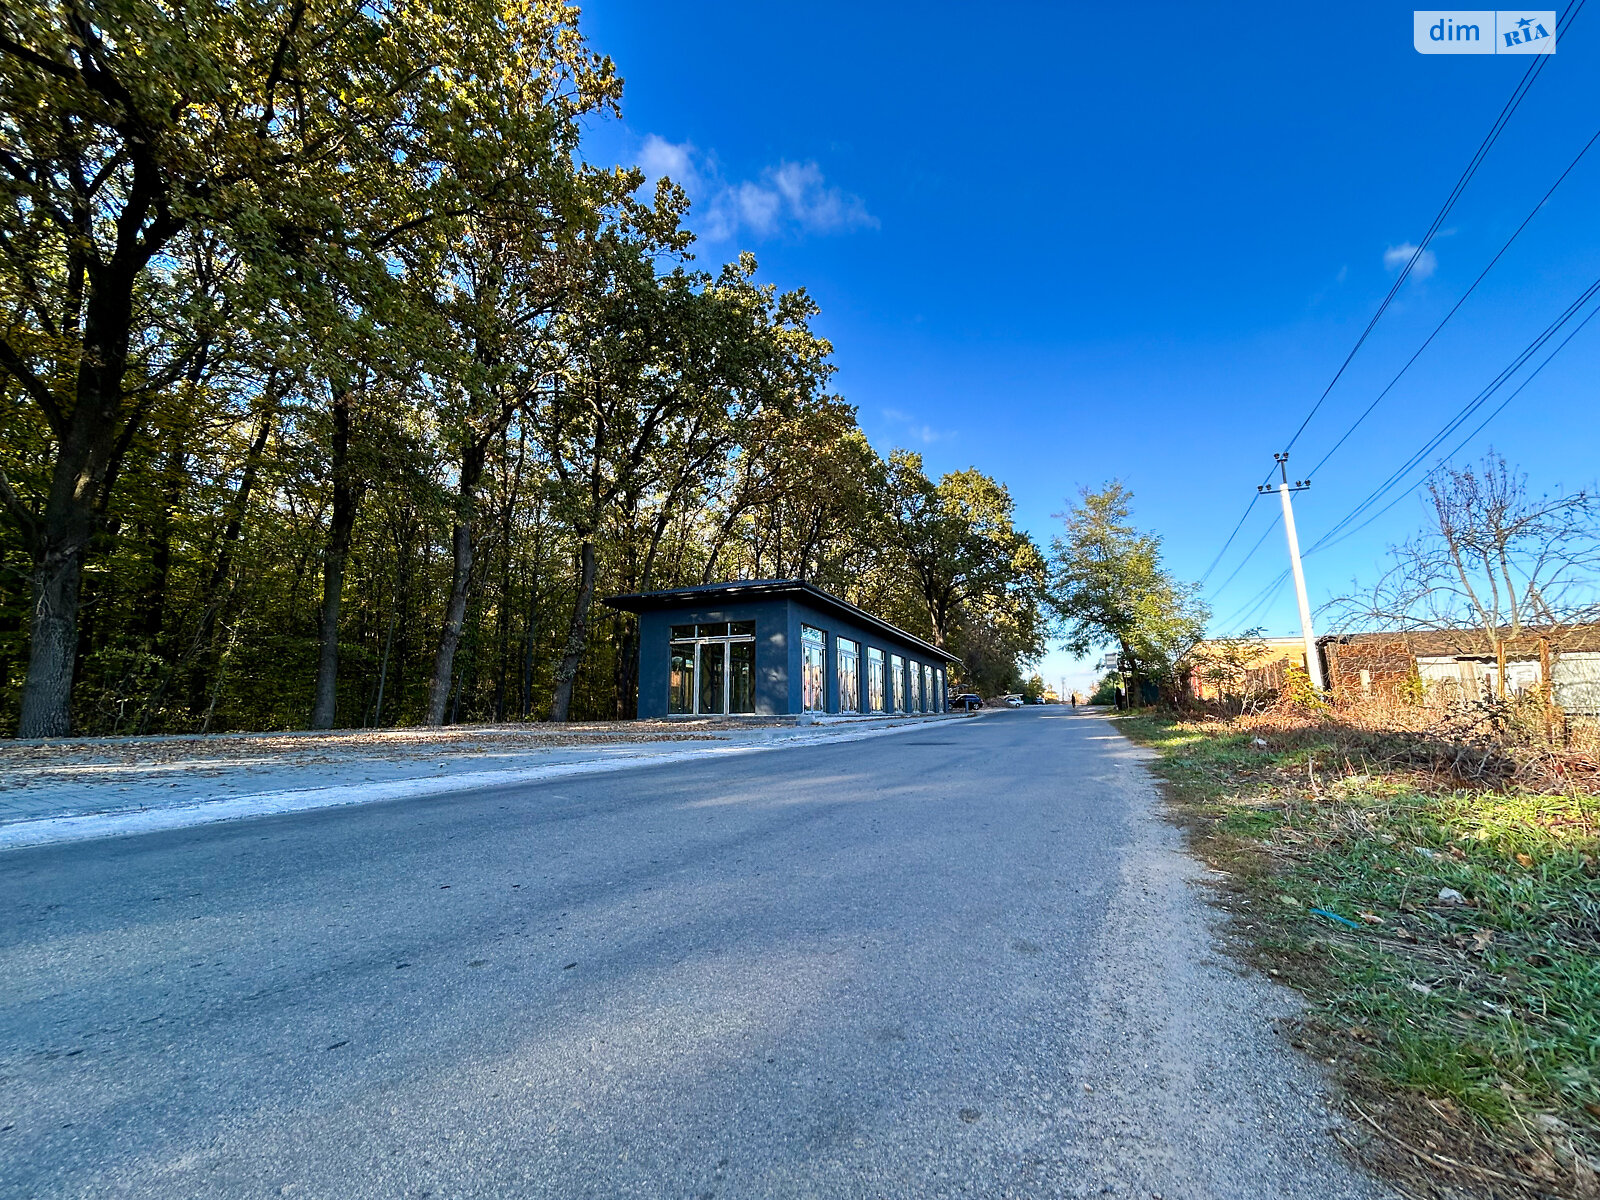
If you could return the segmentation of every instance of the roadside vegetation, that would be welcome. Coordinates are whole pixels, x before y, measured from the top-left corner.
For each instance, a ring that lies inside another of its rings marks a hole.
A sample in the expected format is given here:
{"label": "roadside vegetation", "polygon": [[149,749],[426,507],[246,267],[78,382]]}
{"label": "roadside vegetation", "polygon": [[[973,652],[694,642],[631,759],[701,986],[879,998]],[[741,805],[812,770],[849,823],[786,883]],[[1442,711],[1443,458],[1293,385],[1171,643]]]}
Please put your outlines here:
{"label": "roadside vegetation", "polygon": [[1290,687],[1267,711],[1238,716],[1133,714],[1119,721],[1126,734],[1160,752],[1157,770],[1200,855],[1227,874],[1223,894],[1246,957],[1309,1000],[1293,1037],[1336,1072],[1351,1120],[1364,1134],[1350,1145],[1409,1196],[1600,1197],[1600,806],[1592,732],[1556,749],[1507,732],[1522,727],[1501,703],[1441,712],[1399,703],[1332,710]]}
{"label": "roadside vegetation", "polygon": [[0,8],[0,726],[29,737],[630,717],[640,676],[636,618],[596,604],[602,596],[728,579],[802,577],[952,649],[963,687],[1009,692],[1044,646],[1044,554],[1015,524],[1010,491],[977,468],[930,477],[917,453],[874,449],[833,384],[832,345],[812,328],[819,310],[802,287],[780,293],[747,252],[695,265],[690,199],[673,179],[591,160],[590,131],[622,116],[621,74],[583,35],[576,6],[493,0],[70,5],[27,0]]}

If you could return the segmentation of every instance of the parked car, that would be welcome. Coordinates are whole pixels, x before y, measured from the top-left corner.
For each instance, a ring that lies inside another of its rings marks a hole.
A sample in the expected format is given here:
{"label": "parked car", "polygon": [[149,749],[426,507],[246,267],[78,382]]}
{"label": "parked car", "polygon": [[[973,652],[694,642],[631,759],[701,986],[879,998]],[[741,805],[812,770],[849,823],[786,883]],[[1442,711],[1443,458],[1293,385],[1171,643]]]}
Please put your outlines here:
{"label": "parked car", "polygon": [[969,711],[983,707],[983,701],[979,695],[972,693],[963,693],[953,697],[950,703],[952,709],[960,708]]}
{"label": "parked car", "polygon": [[1005,702],[1008,707],[1015,708],[1019,708],[1023,707],[1025,702],[1023,697],[1019,695],[1006,696]]}

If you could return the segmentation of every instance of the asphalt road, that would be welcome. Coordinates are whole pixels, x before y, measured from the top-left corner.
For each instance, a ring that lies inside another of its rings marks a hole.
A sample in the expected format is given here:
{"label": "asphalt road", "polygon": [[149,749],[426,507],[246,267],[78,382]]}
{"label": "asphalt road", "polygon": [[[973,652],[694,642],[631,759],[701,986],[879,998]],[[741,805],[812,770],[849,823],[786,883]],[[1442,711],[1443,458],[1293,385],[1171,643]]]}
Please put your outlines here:
{"label": "asphalt road", "polygon": [[1365,1197],[1385,1194],[1343,1163],[1315,1074],[1273,1031],[1291,999],[1222,959],[1214,916],[1133,748],[1097,717],[1031,708],[882,737],[427,800],[404,801],[0,855],[0,1197],[903,1197],[960,1196]]}

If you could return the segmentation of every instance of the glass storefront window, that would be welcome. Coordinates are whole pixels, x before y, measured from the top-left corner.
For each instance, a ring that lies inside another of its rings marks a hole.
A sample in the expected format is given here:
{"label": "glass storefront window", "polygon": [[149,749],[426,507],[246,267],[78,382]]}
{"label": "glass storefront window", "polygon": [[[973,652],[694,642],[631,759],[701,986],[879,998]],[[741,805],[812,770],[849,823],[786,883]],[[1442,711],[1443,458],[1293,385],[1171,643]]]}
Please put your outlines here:
{"label": "glass storefront window", "polygon": [[729,643],[729,662],[728,713],[733,714],[753,714],[755,710],[754,641],[734,641]]}
{"label": "glass storefront window", "polygon": [[695,689],[694,684],[696,647],[693,643],[672,645],[669,684],[669,701],[668,710],[671,715],[690,714],[694,712]]}
{"label": "glass storefront window", "polygon": [[867,651],[868,666],[867,671],[867,687],[868,711],[872,713],[883,713],[885,709],[885,667],[883,650],[870,646]]}
{"label": "glass storefront window", "polygon": [[825,663],[826,645],[824,631],[813,627],[802,625],[802,712],[826,711],[825,682]]}
{"label": "glass storefront window", "polygon": [[700,646],[700,683],[699,712],[705,714],[721,714],[725,712],[725,660],[726,644],[722,642],[703,642]]}
{"label": "glass storefront window", "polygon": [[897,713],[904,712],[906,707],[906,681],[904,659],[898,655],[891,655],[889,675],[890,695],[889,699],[891,711]]}
{"label": "glass storefront window", "polygon": [[668,712],[672,715],[694,715],[753,714],[755,710],[755,684],[754,621],[671,626]]}
{"label": "glass storefront window", "polygon": [[842,638],[836,641],[837,669],[839,695],[838,712],[843,713],[858,713],[860,709],[860,643]]}

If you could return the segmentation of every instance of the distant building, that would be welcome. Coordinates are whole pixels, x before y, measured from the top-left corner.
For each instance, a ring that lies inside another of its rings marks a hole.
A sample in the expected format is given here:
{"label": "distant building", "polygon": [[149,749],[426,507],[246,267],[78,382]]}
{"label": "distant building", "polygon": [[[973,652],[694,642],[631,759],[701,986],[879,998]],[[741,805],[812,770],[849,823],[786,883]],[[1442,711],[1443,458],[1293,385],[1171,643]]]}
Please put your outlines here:
{"label": "distant building", "polygon": [[806,582],[795,579],[733,582],[610,597],[604,603],[639,615],[640,653],[638,715],[641,719],[698,716],[933,713],[947,711],[947,669],[953,659],[938,647]]}
{"label": "distant building", "polygon": [[1192,648],[1185,663],[1187,692],[1196,699],[1217,700],[1227,696],[1253,695],[1282,688],[1288,666],[1306,667],[1305,642],[1300,637],[1202,641]]}
{"label": "distant building", "polygon": [[[1418,683],[1433,700],[1470,699],[1498,692],[1499,658],[1481,629],[1370,632],[1324,636],[1316,642],[1328,690],[1336,700],[1394,694],[1400,686]],[[1549,630],[1529,629],[1514,639],[1506,632],[1503,645],[1507,693],[1542,688],[1548,662],[1554,702],[1566,712],[1579,715],[1600,714],[1600,623]],[[1262,694],[1283,687],[1285,671],[1291,666],[1306,667],[1304,643],[1300,638],[1264,638],[1199,642],[1185,663],[1188,694],[1198,699],[1210,700]]]}
{"label": "distant building", "polygon": [[[1464,629],[1375,632],[1328,636],[1317,640],[1329,687],[1336,695],[1359,696],[1392,690],[1415,678],[1434,696],[1476,697],[1498,691],[1499,658],[1483,631]],[[1569,714],[1600,714],[1600,623],[1551,630],[1527,629],[1517,638],[1504,633],[1505,685],[1508,694],[1543,687],[1548,661],[1553,701]]]}

